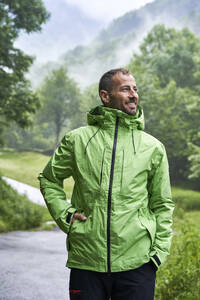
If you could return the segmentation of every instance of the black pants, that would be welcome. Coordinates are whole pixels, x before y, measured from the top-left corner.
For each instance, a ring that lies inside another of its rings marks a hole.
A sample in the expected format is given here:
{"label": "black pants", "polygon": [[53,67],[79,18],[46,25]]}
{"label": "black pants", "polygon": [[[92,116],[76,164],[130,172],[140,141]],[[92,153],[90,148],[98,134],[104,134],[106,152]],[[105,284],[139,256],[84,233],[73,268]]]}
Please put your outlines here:
{"label": "black pants", "polygon": [[110,300],[108,299],[117,300],[153,300],[154,296],[155,281],[156,275],[156,268],[151,261],[136,269],[127,271],[120,272],[106,273],[102,273],[91,271],[76,269],[71,269],[69,286],[70,298],[71,300],[75,299],[88,300]]}

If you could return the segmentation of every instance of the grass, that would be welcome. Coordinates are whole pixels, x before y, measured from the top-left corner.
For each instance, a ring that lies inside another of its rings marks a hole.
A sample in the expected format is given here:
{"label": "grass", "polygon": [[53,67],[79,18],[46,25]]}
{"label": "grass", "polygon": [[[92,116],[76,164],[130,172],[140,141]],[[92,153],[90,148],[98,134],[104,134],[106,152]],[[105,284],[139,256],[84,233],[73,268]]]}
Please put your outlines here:
{"label": "grass", "polygon": [[49,157],[38,153],[26,152],[0,152],[0,168],[1,174],[7,177],[23,182],[32,186],[39,187],[39,183],[37,179],[39,172],[41,172],[43,167],[45,166],[49,159]]}
{"label": "grass", "polygon": [[195,191],[191,190],[188,190],[176,187],[173,187],[172,189],[172,193],[174,202],[183,208],[187,209],[188,210],[196,210],[194,209],[200,210],[200,192]]}
{"label": "grass", "polygon": [[[1,175],[8,177],[35,187],[39,188],[39,182],[37,178],[39,174],[44,168],[48,161],[49,161],[50,157],[42,154],[31,152],[0,152],[0,171]],[[71,197],[72,190],[73,186],[73,180],[74,179],[70,178],[64,181],[64,186],[67,197]]]}

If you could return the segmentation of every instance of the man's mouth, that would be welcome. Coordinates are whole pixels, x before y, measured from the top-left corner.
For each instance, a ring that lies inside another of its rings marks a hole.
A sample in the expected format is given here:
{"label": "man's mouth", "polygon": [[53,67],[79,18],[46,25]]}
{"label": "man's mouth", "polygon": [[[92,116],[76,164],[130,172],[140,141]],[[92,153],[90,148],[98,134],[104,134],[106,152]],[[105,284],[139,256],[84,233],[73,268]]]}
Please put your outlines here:
{"label": "man's mouth", "polygon": [[132,102],[129,102],[128,105],[131,109],[135,109],[136,108],[136,104]]}

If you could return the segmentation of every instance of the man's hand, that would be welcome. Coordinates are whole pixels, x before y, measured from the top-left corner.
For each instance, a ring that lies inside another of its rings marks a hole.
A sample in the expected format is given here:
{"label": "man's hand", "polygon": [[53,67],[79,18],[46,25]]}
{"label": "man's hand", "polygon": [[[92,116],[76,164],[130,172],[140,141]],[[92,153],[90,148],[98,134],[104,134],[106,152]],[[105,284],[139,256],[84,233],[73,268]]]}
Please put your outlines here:
{"label": "man's hand", "polygon": [[86,221],[87,219],[87,217],[79,213],[75,213],[73,216],[71,224],[72,226],[76,219],[77,221],[77,219],[81,221]]}

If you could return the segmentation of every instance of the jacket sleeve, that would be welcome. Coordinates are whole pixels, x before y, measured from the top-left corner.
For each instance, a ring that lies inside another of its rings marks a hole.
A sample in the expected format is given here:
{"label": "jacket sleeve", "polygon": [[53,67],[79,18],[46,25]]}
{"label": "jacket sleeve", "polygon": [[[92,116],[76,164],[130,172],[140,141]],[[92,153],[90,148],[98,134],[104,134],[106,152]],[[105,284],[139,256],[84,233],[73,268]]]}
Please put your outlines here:
{"label": "jacket sleeve", "polygon": [[73,145],[70,140],[70,136],[66,135],[62,140],[59,146],[42,172],[38,178],[40,182],[40,189],[50,213],[53,218],[61,229],[68,234],[73,214],[76,210],[71,204],[67,202],[65,193],[63,187],[63,180],[73,175],[74,166],[73,151]]}
{"label": "jacket sleeve", "polygon": [[161,143],[162,150],[159,153],[155,159],[154,164],[154,170],[150,182],[148,190],[150,199],[150,210],[154,213],[156,220],[156,231],[155,238],[150,254],[151,259],[158,268],[160,264],[164,262],[169,252],[171,244],[172,232],[172,217],[174,206],[171,195],[171,189],[170,184],[168,162],[166,152],[164,147]]}

